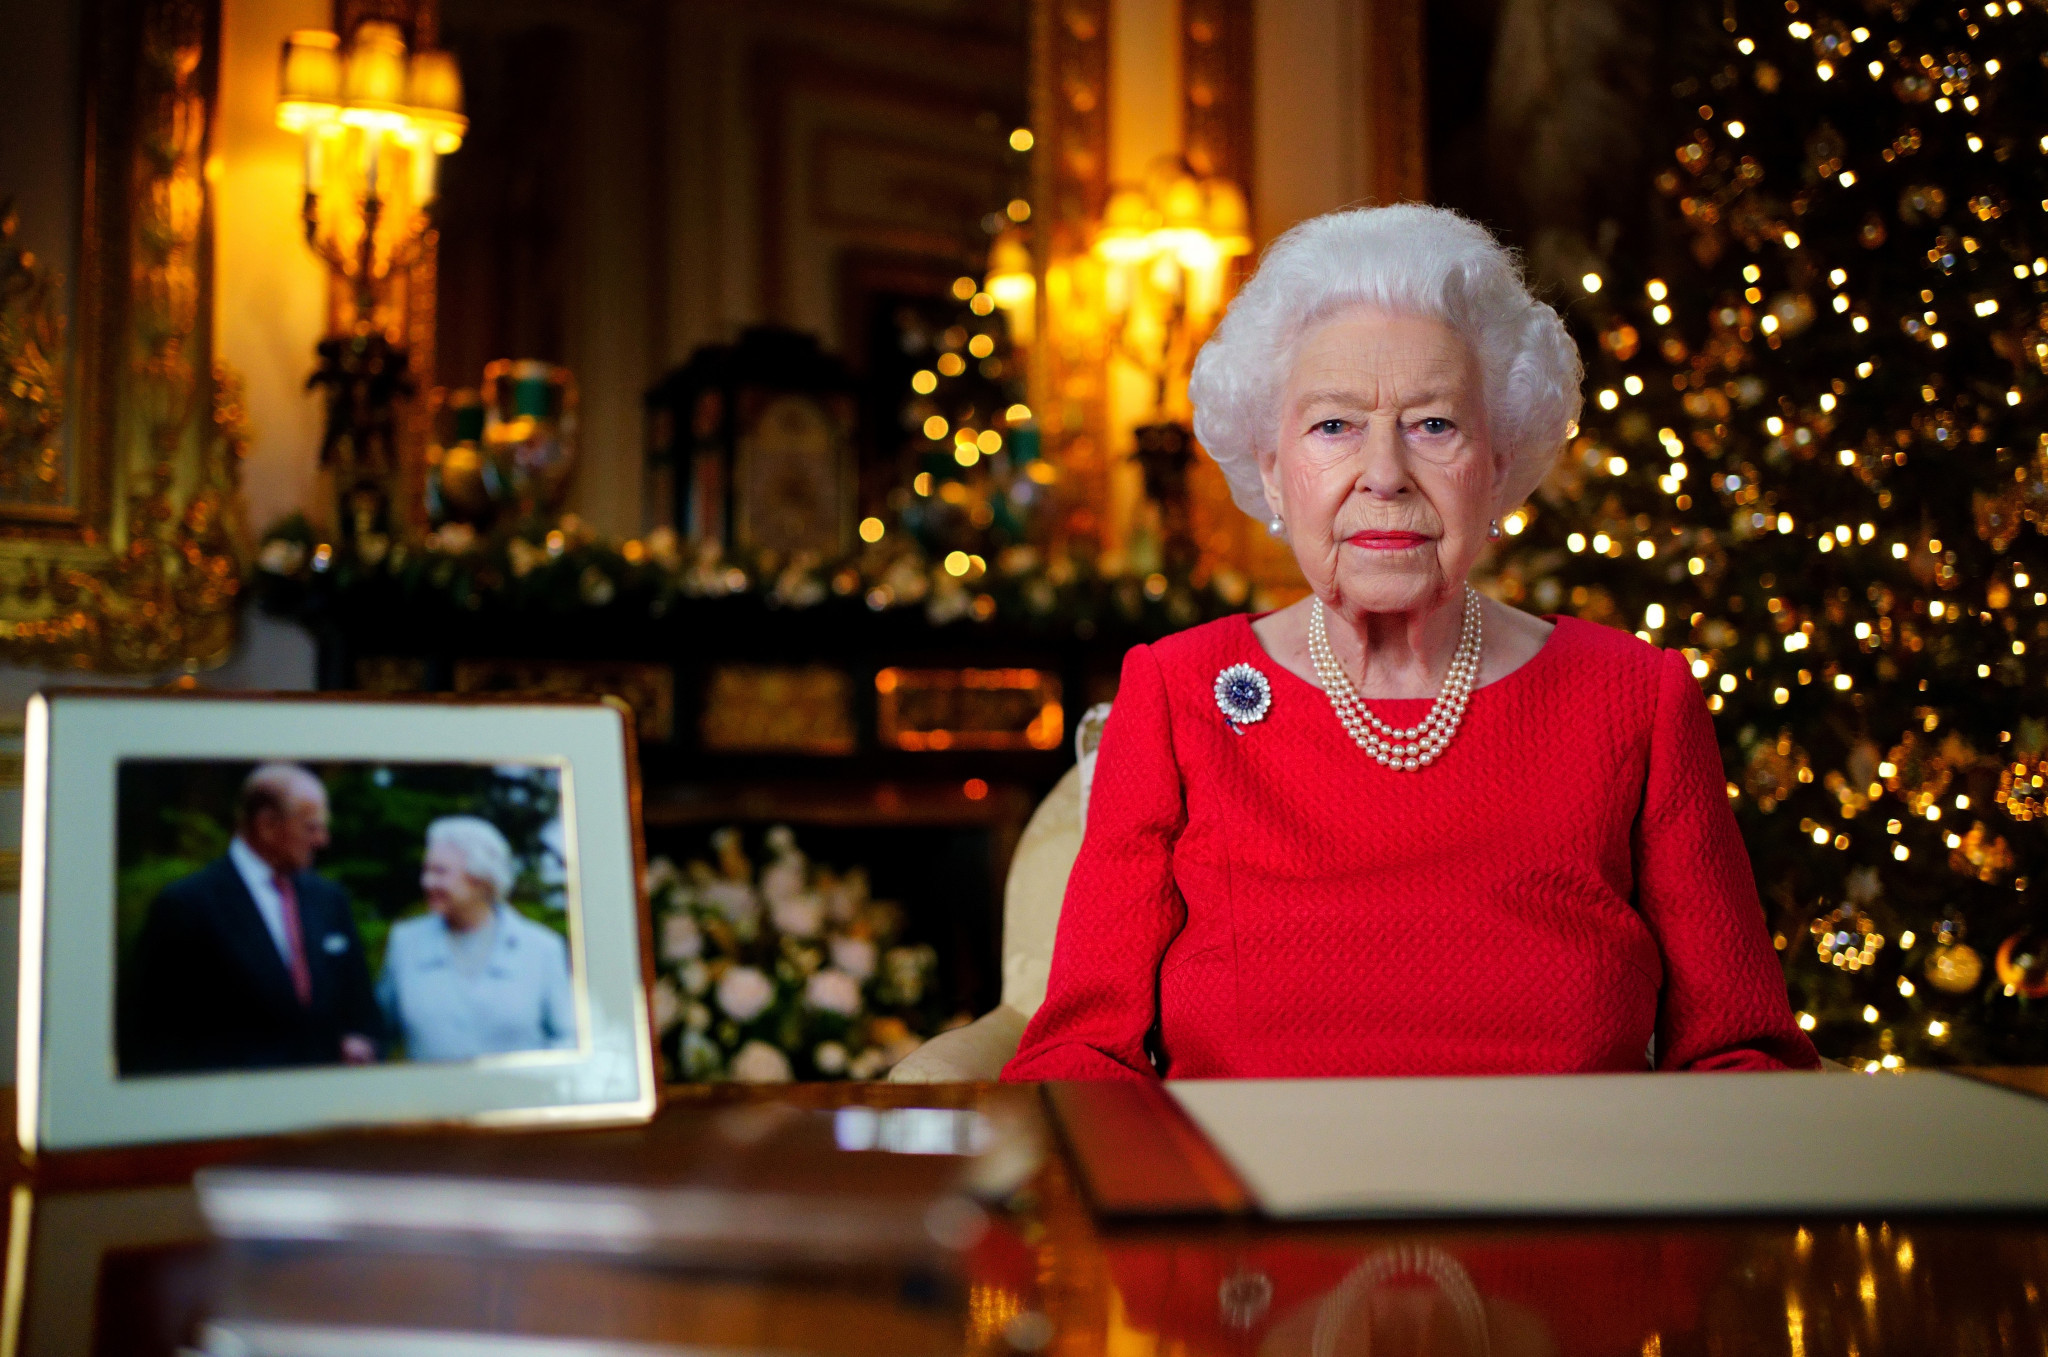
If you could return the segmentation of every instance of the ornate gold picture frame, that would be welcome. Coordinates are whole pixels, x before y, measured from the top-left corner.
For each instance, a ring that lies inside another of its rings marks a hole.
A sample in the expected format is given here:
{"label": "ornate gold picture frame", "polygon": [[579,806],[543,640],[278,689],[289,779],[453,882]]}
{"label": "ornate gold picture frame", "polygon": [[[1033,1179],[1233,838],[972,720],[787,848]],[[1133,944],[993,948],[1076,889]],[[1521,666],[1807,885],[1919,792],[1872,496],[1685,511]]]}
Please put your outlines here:
{"label": "ornate gold picture frame", "polygon": [[19,662],[120,672],[157,673],[219,662],[231,648],[240,578],[237,488],[244,445],[239,387],[212,359],[212,204],[204,170],[214,119],[220,28],[219,0],[98,0],[84,15],[79,230],[67,323],[64,281],[13,239],[11,212],[0,213],[0,467],[0,655]]}

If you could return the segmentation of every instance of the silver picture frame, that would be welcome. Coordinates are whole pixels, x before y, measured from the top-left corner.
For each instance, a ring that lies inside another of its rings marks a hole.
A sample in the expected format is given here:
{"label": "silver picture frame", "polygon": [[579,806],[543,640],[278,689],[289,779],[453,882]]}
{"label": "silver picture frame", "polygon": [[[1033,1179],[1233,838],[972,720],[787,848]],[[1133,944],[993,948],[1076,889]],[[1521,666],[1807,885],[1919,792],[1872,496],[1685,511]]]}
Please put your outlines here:
{"label": "silver picture frame", "polygon": [[[660,1092],[649,1003],[649,927],[644,897],[634,733],[630,710],[615,699],[559,700],[280,694],[230,695],[59,690],[31,698],[25,726],[18,1030],[17,1140],[28,1155],[376,1126],[437,1125],[517,1127],[636,1123],[653,1116]],[[310,765],[473,765],[554,769],[558,778],[567,943],[578,1028],[574,1047],[485,1055],[463,1060],[314,1065],[140,1074],[117,1059],[118,783],[124,763],[288,762]]]}

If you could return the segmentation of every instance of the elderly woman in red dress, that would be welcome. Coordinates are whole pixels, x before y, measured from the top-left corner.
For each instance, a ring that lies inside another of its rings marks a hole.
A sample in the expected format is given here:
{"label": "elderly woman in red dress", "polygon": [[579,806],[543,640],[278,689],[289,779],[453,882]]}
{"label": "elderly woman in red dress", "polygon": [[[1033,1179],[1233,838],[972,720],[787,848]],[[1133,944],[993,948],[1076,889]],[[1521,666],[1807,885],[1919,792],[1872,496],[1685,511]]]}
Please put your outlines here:
{"label": "elderly woman in red dress", "polygon": [[1538,618],[1479,595],[1466,580],[1484,546],[1552,466],[1579,408],[1579,356],[1555,312],[1531,298],[1515,261],[1484,229],[1446,210],[1409,205],[1337,213],[1301,224],[1274,244],[1198,358],[1191,386],[1198,434],[1244,507],[1290,543],[1311,593],[1278,612],[1219,620],[1130,651],[1101,745],[1085,834],[1064,901],[1046,997],[1003,1074],[1008,1079],[1433,1075],[1816,1067],[1817,1054],[1795,1023],[1736,825],[1706,705],[1682,655],[1571,617]]}

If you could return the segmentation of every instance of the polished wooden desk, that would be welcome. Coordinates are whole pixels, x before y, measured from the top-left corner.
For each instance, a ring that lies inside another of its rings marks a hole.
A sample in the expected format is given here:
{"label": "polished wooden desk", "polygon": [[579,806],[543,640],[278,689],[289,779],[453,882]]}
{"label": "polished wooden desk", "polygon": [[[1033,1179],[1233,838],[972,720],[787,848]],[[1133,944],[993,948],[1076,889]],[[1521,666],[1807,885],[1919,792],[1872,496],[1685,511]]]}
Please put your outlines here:
{"label": "polished wooden desk", "polygon": [[[2048,1220],[2014,1217],[1282,1226],[1245,1219],[1114,1229],[1093,1221],[1056,1146],[949,1279],[864,1267],[856,1257],[834,1273],[691,1271],[586,1257],[445,1257],[367,1249],[237,1254],[206,1239],[189,1182],[196,1167],[246,1158],[251,1146],[215,1145],[15,1167],[5,1354],[171,1353],[225,1303],[322,1321],[784,1354],[1051,1353],[1064,1357],[1411,1354],[1790,1354],[1799,1356],[2048,1353]],[[714,1087],[675,1090],[662,1117],[743,1103],[781,1102],[805,1108],[930,1106],[1033,1111],[1032,1090],[986,1086],[816,1085],[777,1089]],[[2048,1081],[2036,1074],[2003,1077],[2043,1092]]]}

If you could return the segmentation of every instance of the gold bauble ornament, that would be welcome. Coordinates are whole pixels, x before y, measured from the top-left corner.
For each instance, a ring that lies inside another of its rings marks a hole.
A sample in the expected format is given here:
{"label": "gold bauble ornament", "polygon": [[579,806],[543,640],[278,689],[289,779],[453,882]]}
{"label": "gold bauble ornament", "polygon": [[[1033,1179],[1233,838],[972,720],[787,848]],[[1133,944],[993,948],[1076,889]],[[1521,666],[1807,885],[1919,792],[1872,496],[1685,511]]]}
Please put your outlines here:
{"label": "gold bauble ornament", "polygon": [[1963,941],[1966,931],[1965,922],[1959,913],[1951,911],[1935,924],[1932,951],[1925,960],[1923,969],[1927,980],[1937,988],[1952,994],[1964,994],[1975,988],[1983,977],[1985,966],[1982,955]]}
{"label": "gold bauble ornament", "polygon": [[2000,946],[1995,961],[1997,978],[2008,994],[2016,994],[2029,999],[2048,998],[2048,937],[2036,930],[2023,930],[2008,937]]}
{"label": "gold bauble ornament", "polygon": [[1981,955],[1968,944],[1960,942],[1937,946],[1925,961],[1924,972],[1929,983],[1948,993],[1963,994],[1973,990],[1982,978],[1984,965]]}

